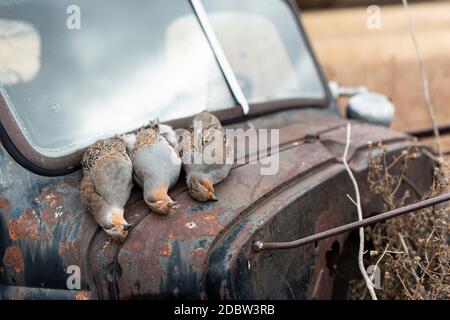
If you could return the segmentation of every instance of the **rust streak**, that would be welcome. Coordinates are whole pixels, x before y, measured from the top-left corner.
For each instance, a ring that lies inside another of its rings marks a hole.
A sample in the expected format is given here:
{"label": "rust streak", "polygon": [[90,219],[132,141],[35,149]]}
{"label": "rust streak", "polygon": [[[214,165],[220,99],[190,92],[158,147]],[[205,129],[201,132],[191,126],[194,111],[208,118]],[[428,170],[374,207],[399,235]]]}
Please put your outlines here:
{"label": "rust streak", "polygon": [[9,268],[13,268],[17,273],[22,272],[24,268],[24,262],[21,250],[19,247],[15,246],[6,249],[3,260],[4,265]]}

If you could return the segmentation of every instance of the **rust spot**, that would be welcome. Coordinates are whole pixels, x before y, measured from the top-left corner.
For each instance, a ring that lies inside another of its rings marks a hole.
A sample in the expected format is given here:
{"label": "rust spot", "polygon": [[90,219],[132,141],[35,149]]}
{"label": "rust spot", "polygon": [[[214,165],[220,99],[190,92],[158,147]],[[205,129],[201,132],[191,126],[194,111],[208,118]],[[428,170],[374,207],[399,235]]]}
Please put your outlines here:
{"label": "rust spot", "polygon": [[56,223],[56,220],[55,215],[50,212],[51,211],[44,208],[42,208],[38,211],[40,211],[40,216],[41,214],[42,219],[46,225],[52,225]]}
{"label": "rust spot", "polygon": [[209,213],[199,214],[193,217],[191,216],[187,216],[178,218],[174,222],[172,227],[174,228],[172,232],[177,235],[177,239],[181,241],[188,239],[197,238],[207,236],[214,236],[219,233],[222,227],[215,214]]}
{"label": "rust spot", "polygon": [[86,291],[80,291],[75,297],[76,300],[89,300],[89,293]]}
{"label": "rust spot", "polygon": [[176,236],[174,231],[172,230],[170,231],[169,231],[168,235],[169,239],[174,239]]}
{"label": "rust spot", "polygon": [[190,253],[190,260],[193,266],[197,267],[195,268],[200,268],[205,264],[207,257],[207,251],[203,248],[197,248]]}
{"label": "rust spot", "polygon": [[42,207],[39,209],[43,222],[47,225],[52,225],[56,223],[58,217],[63,215],[64,211],[64,193],[54,191],[51,187],[45,187],[42,191],[40,195],[36,198],[36,202]]}
{"label": "rust spot", "polygon": [[217,234],[221,230],[221,226],[217,219],[217,217],[213,214],[207,214],[202,217],[208,226],[207,235],[209,236],[213,236]]}
{"label": "rust spot", "polygon": [[10,205],[7,199],[3,197],[0,197],[0,208],[5,209],[9,209],[10,207]]}
{"label": "rust spot", "polygon": [[38,235],[39,231],[39,222],[36,216],[35,217],[35,212],[33,208],[27,208],[22,214],[19,219],[12,219],[8,224],[9,236],[12,241],[16,240],[20,238],[36,239]]}
{"label": "rust spot", "polygon": [[50,201],[55,198],[53,190],[49,187],[45,187],[41,192],[37,198],[36,197],[36,201],[39,205],[40,204],[45,201]]}
{"label": "rust spot", "polygon": [[160,255],[163,256],[170,256],[172,252],[172,247],[170,243],[166,243],[163,247],[161,251],[160,250]]}
{"label": "rust spot", "polygon": [[18,273],[24,270],[24,262],[21,250],[19,247],[15,246],[6,249],[3,260],[4,265],[9,268],[13,268]]}

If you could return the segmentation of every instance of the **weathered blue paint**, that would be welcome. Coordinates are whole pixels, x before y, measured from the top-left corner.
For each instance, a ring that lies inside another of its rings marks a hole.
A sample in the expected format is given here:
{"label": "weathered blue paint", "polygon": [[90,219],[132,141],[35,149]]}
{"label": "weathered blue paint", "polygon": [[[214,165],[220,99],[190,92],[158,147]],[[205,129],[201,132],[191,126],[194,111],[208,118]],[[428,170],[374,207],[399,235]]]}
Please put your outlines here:
{"label": "weathered blue paint", "polygon": [[[75,264],[81,267],[86,264],[81,255],[82,241],[87,240],[83,236],[94,233],[97,227],[92,221],[80,199],[79,188],[80,175],[78,172],[62,177],[43,177],[30,172],[17,164],[0,144],[0,198],[2,205],[0,205],[0,284],[40,288],[67,289],[66,282],[68,275],[66,271],[67,266]],[[8,253],[15,253],[15,257],[4,256]],[[87,281],[82,281],[84,288]],[[8,248],[15,248],[8,252]]]}

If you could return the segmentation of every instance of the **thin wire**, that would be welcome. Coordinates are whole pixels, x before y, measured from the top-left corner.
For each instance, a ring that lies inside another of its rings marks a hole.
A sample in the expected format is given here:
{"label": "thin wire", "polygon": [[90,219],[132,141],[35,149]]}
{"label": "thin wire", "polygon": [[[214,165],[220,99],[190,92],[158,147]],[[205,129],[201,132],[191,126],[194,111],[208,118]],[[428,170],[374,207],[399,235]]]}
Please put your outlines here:
{"label": "thin wire", "polygon": [[428,80],[423,63],[421,53],[416,36],[413,20],[409,9],[408,0],[402,0],[405,11],[407,16],[410,32],[411,38],[415,48],[417,61],[419,68],[423,86],[424,95],[430,117],[432,123],[434,134],[436,141],[438,149],[438,153],[441,158],[442,155],[442,149],[440,141],[440,136],[432,103],[429,91],[429,84]]}

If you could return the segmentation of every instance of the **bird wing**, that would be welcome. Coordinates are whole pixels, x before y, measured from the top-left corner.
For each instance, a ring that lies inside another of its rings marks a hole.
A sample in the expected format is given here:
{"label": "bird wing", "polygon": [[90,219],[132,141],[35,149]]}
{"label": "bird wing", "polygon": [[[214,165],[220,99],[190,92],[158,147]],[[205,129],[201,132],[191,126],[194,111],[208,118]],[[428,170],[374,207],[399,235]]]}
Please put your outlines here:
{"label": "bird wing", "polygon": [[80,193],[82,201],[85,203],[89,210],[92,214],[97,222],[102,220],[100,214],[106,209],[108,204],[106,202],[97,192],[94,181],[90,175],[85,175],[82,179],[80,185]]}
{"label": "bird wing", "polygon": [[132,186],[132,174],[133,170],[131,161],[128,159],[112,155],[110,156],[106,156],[100,160],[91,172],[92,179],[95,186],[96,191],[109,205],[123,208],[128,200]]}

